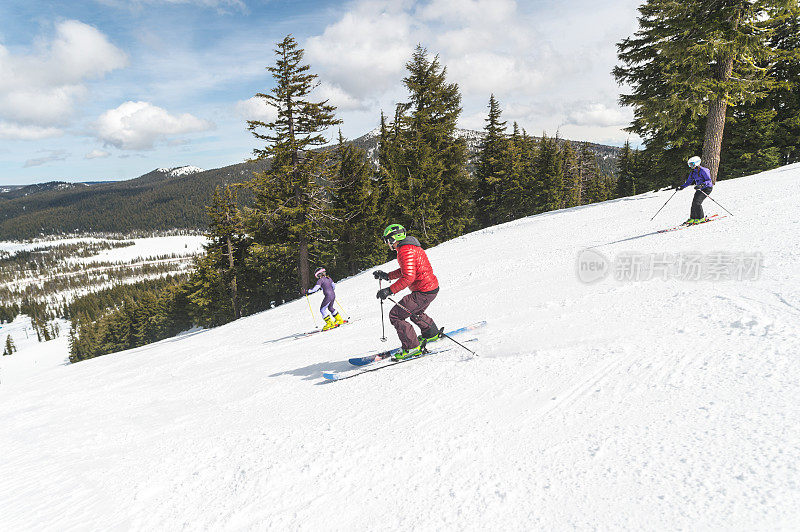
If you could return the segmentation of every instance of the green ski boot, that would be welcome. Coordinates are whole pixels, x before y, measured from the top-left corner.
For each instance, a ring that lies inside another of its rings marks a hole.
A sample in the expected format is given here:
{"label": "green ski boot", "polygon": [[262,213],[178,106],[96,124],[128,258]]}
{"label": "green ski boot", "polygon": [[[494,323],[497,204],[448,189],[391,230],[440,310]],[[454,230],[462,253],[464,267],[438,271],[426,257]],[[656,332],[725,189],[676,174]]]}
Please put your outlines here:
{"label": "green ski boot", "polygon": [[409,350],[403,349],[398,353],[393,356],[392,359],[397,361],[412,358],[421,354],[422,354],[422,346],[418,346]]}
{"label": "green ski boot", "polygon": [[422,332],[418,337],[418,341],[423,345],[433,342],[441,338],[441,334],[443,331],[443,329],[430,329]]}

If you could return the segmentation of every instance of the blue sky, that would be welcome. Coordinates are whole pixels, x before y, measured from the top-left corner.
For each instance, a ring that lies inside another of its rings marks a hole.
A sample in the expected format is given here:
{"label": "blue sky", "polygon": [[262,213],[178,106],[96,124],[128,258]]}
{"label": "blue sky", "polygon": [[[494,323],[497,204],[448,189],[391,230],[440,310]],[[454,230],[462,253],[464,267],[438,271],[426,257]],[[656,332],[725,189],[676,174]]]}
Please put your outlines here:
{"label": "blue sky", "polygon": [[376,127],[382,108],[391,114],[395,104],[407,98],[402,83],[405,62],[418,42],[439,55],[451,79],[460,85],[463,97],[462,128],[481,129],[490,92],[500,100],[508,124],[515,120],[532,133],[546,132],[574,139],[621,145],[629,135],[622,131],[632,115],[615,103],[619,90],[609,72],[616,62],[614,44],[636,30],[636,2],[628,0],[558,2],[533,0],[322,0],[92,0],[52,1],[6,0],[0,4],[0,185],[33,183],[53,180],[80,181],[134,178],[154,168],[186,165],[213,168],[244,161],[259,144],[245,128],[247,118],[268,118],[270,111],[252,96],[270,89],[272,81],[265,67],[271,64],[274,44],[290,32],[306,50],[306,59],[322,83],[317,94],[337,105],[344,135],[352,139]]}

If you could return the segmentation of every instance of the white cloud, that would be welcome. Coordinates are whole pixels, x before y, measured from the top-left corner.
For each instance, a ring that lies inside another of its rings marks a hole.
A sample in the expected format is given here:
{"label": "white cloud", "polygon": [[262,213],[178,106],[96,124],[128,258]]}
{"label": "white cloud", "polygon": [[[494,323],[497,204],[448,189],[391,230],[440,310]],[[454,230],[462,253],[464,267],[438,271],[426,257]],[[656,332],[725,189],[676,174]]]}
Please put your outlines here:
{"label": "white cloud", "polygon": [[239,116],[246,120],[254,120],[268,123],[274,121],[277,117],[277,111],[274,107],[267,104],[263,98],[257,97],[251,97],[251,98],[237,102],[236,107],[236,111]]}
{"label": "white cloud", "polygon": [[88,91],[84,84],[88,80],[100,78],[106,74],[127,64],[127,56],[116,47],[96,28],[75,20],[60,22],[56,27],[56,35],[50,42],[42,41],[29,54],[13,54],[5,47],[0,44],[0,118],[22,127],[27,126],[37,126],[45,128],[66,125],[73,116],[76,103],[86,98]]}
{"label": "white cloud", "polygon": [[580,107],[574,108],[568,112],[565,123],[573,125],[606,127],[607,126],[624,126],[628,124],[632,118],[629,114],[618,108],[611,108],[602,103],[590,103]]}
{"label": "white cloud", "polygon": [[44,156],[37,158],[27,160],[24,165],[25,168],[44,165],[50,162],[61,161],[66,160],[69,154],[62,150],[44,150],[41,152],[49,154]]}
{"label": "white cloud", "polygon": [[164,109],[153,105],[148,102],[134,101],[128,101],[116,108],[103,113],[93,125],[97,138],[109,145],[126,150],[145,150],[152,149],[157,141],[165,139],[169,136],[200,132],[213,128],[213,124],[187,113],[179,115],[172,115]]}
{"label": "white cloud", "polygon": [[172,5],[179,5],[183,4],[196,5],[203,7],[215,8],[224,12],[226,8],[231,7],[239,10],[246,11],[246,4],[241,0],[95,0],[100,4],[119,8],[123,7],[135,9],[139,9],[148,5],[157,5],[161,4]]}
{"label": "white cloud", "polygon": [[305,44],[307,59],[316,69],[320,68],[325,74],[324,79],[356,98],[373,97],[393,87],[403,75],[404,65],[410,58],[416,43],[413,18],[410,12],[414,2],[406,0],[363,0],[358,2],[336,22],[328,26],[320,36],[309,38]]}
{"label": "white cloud", "polygon": [[91,159],[106,158],[112,155],[108,152],[103,150],[95,149],[88,153],[83,157],[86,159]]}
{"label": "white cloud", "polygon": [[601,3],[585,0],[563,3],[547,3],[512,0],[355,0],[322,33],[304,42],[308,61],[323,80],[342,92],[332,102],[346,102],[340,110],[347,126],[350,119],[365,121],[364,109],[372,109],[376,118],[368,126],[375,125],[381,105],[390,115],[398,98],[405,99],[405,91],[397,92],[407,72],[404,68],[418,42],[438,56],[448,72],[448,80],[459,84],[464,111],[461,123],[469,127],[482,126],[489,94],[494,93],[506,110],[504,120],[516,120],[529,131],[554,133],[562,124],[585,124],[605,127],[580,129],[594,136],[585,140],[600,140],[599,135],[609,138],[608,128],[627,124],[628,115],[615,104],[619,90],[610,72],[617,61],[615,43],[635,32],[637,0],[611,0]]}
{"label": "white cloud", "polygon": [[329,104],[336,106],[338,110],[344,111],[357,110],[363,110],[368,107],[364,102],[352,96],[346,92],[339,86],[322,81],[313,93],[314,98],[321,101],[328,100]]}
{"label": "white cloud", "polygon": [[57,137],[62,135],[63,131],[57,128],[48,127],[26,126],[0,121],[0,139],[9,140],[41,140],[47,138]]}

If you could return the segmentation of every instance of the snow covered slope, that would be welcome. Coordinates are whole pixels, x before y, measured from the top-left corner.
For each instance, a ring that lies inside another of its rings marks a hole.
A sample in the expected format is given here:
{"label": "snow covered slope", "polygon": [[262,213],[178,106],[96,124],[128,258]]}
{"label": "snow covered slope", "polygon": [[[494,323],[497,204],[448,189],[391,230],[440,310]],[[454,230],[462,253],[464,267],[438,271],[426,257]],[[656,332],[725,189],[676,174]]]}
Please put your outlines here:
{"label": "snow covered slope", "polygon": [[[390,343],[382,344],[376,280],[367,272],[338,284],[338,295],[353,324],[299,340],[280,338],[315,326],[303,299],[213,330],[196,332],[131,351],[53,369],[0,385],[0,529],[378,530],[419,529],[515,530],[580,528],[677,529],[788,529],[800,527],[800,340],[797,327],[800,320],[800,164],[751,177],[720,183],[712,195],[736,216],[669,234],[648,234],[687,218],[692,191],[680,192],[652,223],[648,221],[671,193],[649,194],[528,218],[461,237],[428,251],[443,288],[429,313],[448,328],[484,319],[489,322],[475,343],[479,358],[457,349],[340,382],[324,383],[321,371],[348,369],[347,357],[397,343],[389,329]],[[622,266],[666,253],[682,268],[699,252],[713,275],[725,257],[764,257],[758,280],[689,280],[669,272],[639,281],[614,279]],[[579,253],[590,247],[620,269],[597,283],[583,284],[576,275]],[[724,213],[707,200],[706,211]]]}

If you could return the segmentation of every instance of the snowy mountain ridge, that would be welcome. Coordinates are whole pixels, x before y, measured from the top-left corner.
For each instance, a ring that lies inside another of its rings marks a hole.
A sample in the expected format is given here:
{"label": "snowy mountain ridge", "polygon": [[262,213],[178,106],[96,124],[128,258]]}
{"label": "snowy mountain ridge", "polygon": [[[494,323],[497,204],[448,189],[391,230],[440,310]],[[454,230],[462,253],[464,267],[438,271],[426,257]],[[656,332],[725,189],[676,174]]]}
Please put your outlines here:
{"label": "snowy mountain ridge", "polygon": [[176,167],[168,168],[157,168],[155,171],[166,175],[171,178],[183,176],[205,171],[201,168],[195,166],[189,165]]}
{"label": "snowy mountain ridge", "polygon": [[[371,270],[337,282],[337,297],[351,324],[297,340],[292,335],[319,327],[319,293],[211,330],[196,331],[148,346],[71,365],[22,351],[8,358],[42,365],[35,374],[0,384],[0,529],[247,529],[354,530],[441,529],[497,530],[566,529],[795,529],[800,521],[800,406],[800,332],[800,217],[800,168],[800,164],[717,184],[711,196],[735,215],[670,233],[656,233],[687,218],[691,193],[679,193],[650,221],[672,192],[651,193],[534,216],[469,234],[427,250],[442,289],[427,312],[446,330],[485,319],[489,324],[469,342],[477,357],[457,348],[341,382],[324,382],[322,371],[349,371],[348,357],[397,346],[394,330],[386,323],[387,343],[382,343],[381,311]],[[708,199],[704,205],[708,214],[726,214]],[[374,268],[395,269],[396,262]]]}

